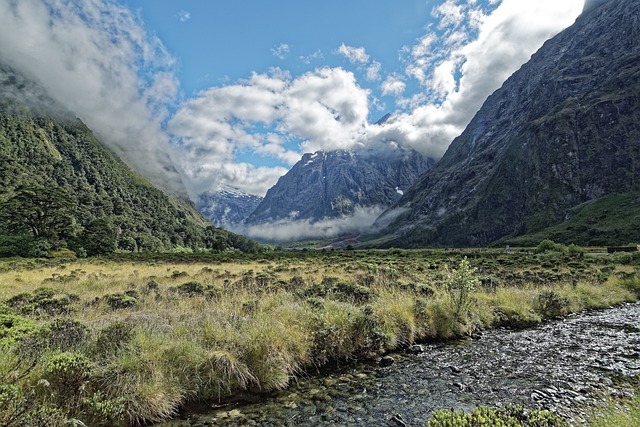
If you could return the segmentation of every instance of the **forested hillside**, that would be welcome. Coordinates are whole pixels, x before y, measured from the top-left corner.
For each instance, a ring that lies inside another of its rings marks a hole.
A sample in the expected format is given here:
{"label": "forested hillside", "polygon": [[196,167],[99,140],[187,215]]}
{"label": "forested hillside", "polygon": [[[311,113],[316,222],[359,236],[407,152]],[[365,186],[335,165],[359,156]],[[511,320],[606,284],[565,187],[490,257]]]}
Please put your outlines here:
{"label": "forested hillside", "polygon": [[72,114],[61,109],[36,85],[7,66],[0,68],[0,207],[2,234],[0,244],[0,255],[41,255],[53,248],[68,247],[81,254],[93,255],[117,250],[134,251],[166,251],[184,248],[222,250],[233,248],[244,250],[256,250],[259,246],[244,238],[214,227],[194,209],[191,203],[175,196],[170,196],[153,186],[103,147],[91,130]]}

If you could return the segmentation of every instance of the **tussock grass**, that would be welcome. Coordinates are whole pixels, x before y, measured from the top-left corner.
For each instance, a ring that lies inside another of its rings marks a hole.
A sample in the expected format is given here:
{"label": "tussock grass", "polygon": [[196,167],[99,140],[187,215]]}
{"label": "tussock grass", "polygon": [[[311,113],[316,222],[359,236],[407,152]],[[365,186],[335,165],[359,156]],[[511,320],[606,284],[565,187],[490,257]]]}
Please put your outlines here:
{"label": "tussock grass", "polygon": [[[574,259],[552,259],[555,271],[539,270],[539,255],[468,252],[375,251],[320,254],[206,263],[134,262],[97,260],[72,262],[61,265],[0,270],[0,303],[25,293],[18,303],[0,309],[6,321],[0,330],[0,398],[25,402],[23,419],[47,407],[50,426],[72,417],[94,426],[123,426],[163,420],[176,414],[181,406],[192,401],[221,399],[240,392],[265,392],[286,388],[292,380],[310,370],[363,357],[371,357],[421,341],[457,338],[494,326],[529,327],[547,318],[587,308],[603,308],[640,297],[638,279],[619,280],[615,273],[635,271],[631,266],[606,265],[610,279],[602,278],[600,261],[578,262],[578,273],[568,266]],[[481,282],[478,278],[488,272],[497,277]],[[0,408],[0,421],[11,416]]]}

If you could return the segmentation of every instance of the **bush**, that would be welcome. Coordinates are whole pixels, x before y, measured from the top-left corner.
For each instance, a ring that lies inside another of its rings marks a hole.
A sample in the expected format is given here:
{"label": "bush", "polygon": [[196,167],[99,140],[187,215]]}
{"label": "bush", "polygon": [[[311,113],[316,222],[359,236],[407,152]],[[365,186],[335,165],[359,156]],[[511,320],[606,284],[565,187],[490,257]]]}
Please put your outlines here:
{"label": "bush", "polygon": [[133,325],[121,321],[117,321],[104,328],[99,331],[96,341],[96,349],[99,354],[107,356],[111,355],[127,345],[134,337]]}
{"label": "bush", "polygon": [[552,412],[544,410],[532,410],[528,411],[518,407],[508,406],[503,409],[489,409],[484,407],[476,409],[469,413],[465,413],[465,411],[441,410],[434,412],[428,423],[428,427],[502,427],[569,427],[569,423],[565,420]]}
{"label": "bush", "polygon": [[[535,251],[536,253],[557,252],[565,254],[569,252],[569,250],[566,245],[556,243],[553,241],[548,239],[544,239],[546,240],[541,241],[539,245],[537,246]],[[577,246],[573,245],[574,247],[573,251],[576,251]]]}
{"label": "bush", "polygon": [[113,309],[121,309],[134,307],[138,304],[138,300],[135,296],[128,295],[125,293],[116,293],[112,294],[109,294],[104,297],[104,301]]}
{"label": "bush", "polygon": [[545,317],[556,317],[566,313],[565,311],[569,304],[569,300],[567,298],[560,296],[557,292],[549,290],[541,292],[538,296],[536,310]]}
{"label": "bush", "polygon": [[471,293],[479,286],[480,281],[476,275],[477,269],[472,267],[466,257],[460,261],[458,269],[446,272],[446,280],[445,285],[452,302],[456,318],[460,318],[467,315],[471,304]]}
{"label": "bush", "polygon": [[40,316],[53,316],[69,314],[74,310],[72,303],[78,299],[76,295],[70,295],[56,296],[56,291],[50,288],[43,287],[35,289],[32,293],[22,293],[14,296],[6,301],[6,305],[12,308],[20,314]]}
{"label": "bush", "polygon": [[78,398],[91,377],[93,368],[91,361],[84,354],[76,353],[63,352],[51,356],[45,365],[43,375],[44,382],[40,381],[41,386],[46,388],[45,393],[53,398],[58,405],[72,409],[78,404]]}

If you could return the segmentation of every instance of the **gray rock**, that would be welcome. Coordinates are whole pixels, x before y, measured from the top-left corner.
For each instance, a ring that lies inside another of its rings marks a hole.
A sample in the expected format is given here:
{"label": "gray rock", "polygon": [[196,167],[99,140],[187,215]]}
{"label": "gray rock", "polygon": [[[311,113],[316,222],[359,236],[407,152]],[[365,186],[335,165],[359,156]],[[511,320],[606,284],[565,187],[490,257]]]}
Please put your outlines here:
{"label": "gray rock", "polygon": [[386,356],[382,357],[379,363],[379,366],[383,367],[387,367],[392,365],[395,363],[395,359],[391,356]]}

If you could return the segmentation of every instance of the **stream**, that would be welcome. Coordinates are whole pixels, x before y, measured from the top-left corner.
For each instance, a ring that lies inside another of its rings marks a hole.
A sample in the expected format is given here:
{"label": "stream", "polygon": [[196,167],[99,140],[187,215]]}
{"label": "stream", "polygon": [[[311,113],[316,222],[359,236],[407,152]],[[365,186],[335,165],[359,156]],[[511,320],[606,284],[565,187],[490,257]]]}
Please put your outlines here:
{"label": "stream", "polygon": [[640,375],[640,304],[629,304],[603,311],[591,311],[547,322],[538,327],[521,331],[502,329],[484,332],[481,336],[453,342],[412,346],[407,352],[392,354],[395,363],[385,368],[374,362],[351,365],[347,368],[300,379],[287,390],[261,397],[256,403],[241,403],[184,413],[182,418],[158,425],[164,427],[251,426],[423,426],[434,410],[445,408],[470,409],[480,405],[493,406],[509,403],[527,407],[551,409],[564,416],[573,418],[577,425],[581,423],[585,408],[610,395],[617,396],[630,392],[623,387],[616,387],[621,381]]}

